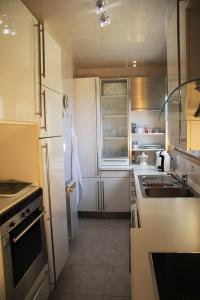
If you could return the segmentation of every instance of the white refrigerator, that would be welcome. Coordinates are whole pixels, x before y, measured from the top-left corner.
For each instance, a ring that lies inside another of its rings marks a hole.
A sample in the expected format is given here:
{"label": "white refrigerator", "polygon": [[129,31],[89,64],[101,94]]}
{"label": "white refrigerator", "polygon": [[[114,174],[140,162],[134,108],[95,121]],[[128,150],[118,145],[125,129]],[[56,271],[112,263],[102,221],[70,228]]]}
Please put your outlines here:
{"label": "white refrigerator", "polygon": [[40,140],[42,148],[42,161],[43,177],[44,199],[44,204],[46,211],[46,223],[47,243],[50,274],[50,281],[52,288],[53,288],[66,262],[68,254],[68,242],[67,221],[65,187],[64,160],[63,140],[62,115],[63,110],[62,107],[62,95],[46,88],[42,90],[45,91],[45,111],[42,129],[41,130]]}
{"label": "white refrigerator", "polygon": [[40,51],[41,65],[41,75],[40,88],[41,96],[38,110],[40,113],[40,123],[41,127],[40,134],[40,140],[42,148],[42,161],[44,197],[44,204],[46,211],[46,223],[47,243],[50,274],[50,283],[53,289],[61,272],[65,265],[68,255],[68,240],[67,219],[66,206],[65,185],[64,162],[63,135],[63,103],[61,65],[61,49],[48,32],[44,29],[42,32],[44,35],[40,42],[41,47]]}

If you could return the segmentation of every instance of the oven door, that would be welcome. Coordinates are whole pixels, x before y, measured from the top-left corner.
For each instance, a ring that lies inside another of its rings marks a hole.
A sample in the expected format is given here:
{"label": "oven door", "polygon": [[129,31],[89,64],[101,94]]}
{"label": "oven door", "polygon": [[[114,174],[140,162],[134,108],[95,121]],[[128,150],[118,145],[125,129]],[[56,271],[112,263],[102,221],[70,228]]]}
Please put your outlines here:
{"label": "oven door", "polygon": [[44,266],[47,262],[46,247],[45,239],[44,222],[44,211],[40,211],[38,207],[27,219],[26,219],[15,228],[2,240],[4,265],[5,282],[6,290],[6,299],[9,300],[19,299],[23,299],[31,288],[41,271]]}

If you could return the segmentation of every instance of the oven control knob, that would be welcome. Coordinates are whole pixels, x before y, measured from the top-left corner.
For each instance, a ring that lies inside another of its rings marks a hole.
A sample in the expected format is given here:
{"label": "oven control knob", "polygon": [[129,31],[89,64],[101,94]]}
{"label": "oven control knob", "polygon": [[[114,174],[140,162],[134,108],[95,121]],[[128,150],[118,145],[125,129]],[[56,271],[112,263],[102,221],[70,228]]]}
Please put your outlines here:
{"label": "oven control knob", "polygon": [[31,210],[30,212],[30,209],[26,209],[26,213],[29,214],[30,214]]}
{"label": "oven control knob", "polygon": [[22,214],[21,212],[21,218],[24,218],[26,215],[24,211]]}
{"label": "oven control knob", "polygon": [[13,228],[15,226],[15,222],[11,222],[9,225],[10,228]]}

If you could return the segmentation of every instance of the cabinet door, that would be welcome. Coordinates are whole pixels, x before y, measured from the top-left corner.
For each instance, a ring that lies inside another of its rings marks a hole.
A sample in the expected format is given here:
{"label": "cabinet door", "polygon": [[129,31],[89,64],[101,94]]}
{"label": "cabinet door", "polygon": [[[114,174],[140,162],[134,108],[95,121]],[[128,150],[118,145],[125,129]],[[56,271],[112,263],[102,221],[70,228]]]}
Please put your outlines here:
{"label": "cabinet door", "polygon": [[126,212],[130,211],[130,195],[129,178],[102,178],[101,181],[101,186],[102,206],[102,210],[106,212]]}
{"label": "cabinet door", "polygon": [[42,137],[46,137],[62,135],[63,133],[63,127],[62,116],[63,108],[62,99],[62,95],[52,91],[47,88],[45,88],[42,93],[41,104],[42,111],[41,126],[41,135]]}
{"label": "cabinet door", "polygon": [[167,18],[167,28],[166,32],[167,46],[167,64],[168,84],[168,96],[178,85],[179,80],[178,67],[178,55],[177,34],[177,2],[175,1],[170,1],[169,5],[170,7],[168,11],[169,11]]}
{"label": "cabinet door", "polygon": [[82,179],[83,183],[82,197],[80,198],[79,211],[100,211],[101,208],[100,203],[100,185],[99,178],[84,178]]}
{"label": "cabinet door", "polygon": [[42,145],[43,163],[43,178],[44,182],[43,186],[44,190],[44,204],[46,211],[46,228],[47,242],[49,263],[50,271],[50,276],[51,282],[53,285],[58,278],[65,264],[67,258],[68,252],[68,242],[67,238],[68,236],[67,223],[66,202],[65,191],[64,168],[64,160],[62,138],[52,138],[50,139],[44,139],[41,141]]}
{"label": "cabinet door", "polygon": [[[1,25],[0,44],[1,45],[0,66],[1,73],[0,78],[0,119],[6,120],[34,122],[38,120],[36,113],[36,102],[39,96],[39,92],[35,83],[38,82],[38,46],[37,27],[33,26],[38,22],[31,14],[21,1],[2,0],[0,3],[1,18],[3,22]],[[15,35],[2,34],[3,27],[5,24],[12,26],[15,31]],[[7,19],[3,17],[3,12],[7,13]]]}
{"label": "cabinet door", "polygon": [[79,79],[74,79],[74,97],[75,119],[75,131],[78,138],[78,149],[80,161],[80,166],[83,177],[96,177],[98,170],[98,147],[97,142],[98,138],[97,133],[97,108],[98,86],[98,79],[94,78],[83,78]]}
{"label": "cabinet door", "polygon": [[46,30],[44,30],[44,35],[45,36],[40,39],[45,43],[41,43],[42,47],[41,52],[42,61],[41,68],[42,75],[41,80],[42,78],[42,84],[56,91],[61,92],[62,92],[62,77],[61,56],[61,48]]}

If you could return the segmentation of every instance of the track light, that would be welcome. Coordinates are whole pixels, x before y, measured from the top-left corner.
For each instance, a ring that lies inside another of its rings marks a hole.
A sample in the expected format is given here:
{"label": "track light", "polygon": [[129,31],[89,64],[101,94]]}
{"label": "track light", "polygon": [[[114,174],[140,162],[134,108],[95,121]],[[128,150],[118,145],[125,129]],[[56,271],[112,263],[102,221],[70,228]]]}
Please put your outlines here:
{"label": "track light", "polygon": [[104,13],[106,12],[103,12],[100,18],[100,26],[103,27],[104,27],[110,24],[110,17],[109,16]]}
{"label": "track light", "polygon": [[4,35],[8,35],[11,34],[12,30],[7,24],[5,25],[4,26],[4,27],[2,31]]}
{"label": "track light", "polygon": [[105,10],[105,5],[107,4],[107,0],[102,1],[104,0],[98,0],[96,3],[96,14],[99,14],[104,12]]}

